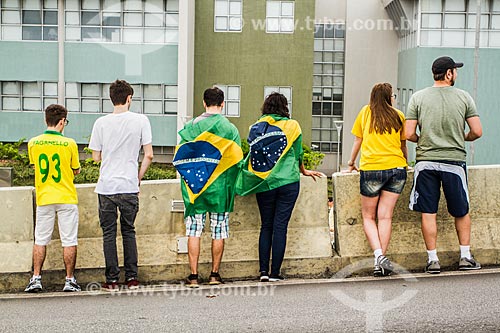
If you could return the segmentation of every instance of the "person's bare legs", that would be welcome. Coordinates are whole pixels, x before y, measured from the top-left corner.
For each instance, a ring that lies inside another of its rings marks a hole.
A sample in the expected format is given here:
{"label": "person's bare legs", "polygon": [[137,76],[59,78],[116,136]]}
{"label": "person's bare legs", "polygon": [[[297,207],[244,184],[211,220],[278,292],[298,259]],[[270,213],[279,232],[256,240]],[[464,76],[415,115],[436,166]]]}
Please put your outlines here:
{"label": "person's bare legs", "polygon": [[368,241],[373,251],[381,248],[381,246],[379,238],[379,234],[376,222],[377,207],[379,200],[379,196],[373,197],[369,197],[361,195],[361,202],[363,222],[363,228],[366,235]]}
{"label": "person's bare legs", "polygon": [[392,230],[392,219],[394,208],[398,199],[400,195],[396,193],[386,191],[382,191],[379,199],[377,212],[378,222],[378,236],[379,242],[381,246],[383,254],[385,255],[388,248],[391,236]]}
{"label": "person's bare legs", "polygon": [[74,276],[74,272],[76,264],[77,250],[77,246],[69,246],[67,247],[63,247],[63,255],[64,263],[66,271],[66,277],[69,278],[73,278]]}
{"label": "person's bare legs", "polygon": [[198,274],[197,267],[198,269],[198,263],[200,252],[200,237],[196,237],[190,236],[188,238],[188,255],[191,272],[191,274]]}
{"label": "person's bare legs", "polygon": [[212,239],[212,272],[218,273],[219,271],[224,249],[224,239]]}
{"label": "person's bare legs", "polygon": [[466,214],[465,216],[461,217],[455,217],[455,225],[460,246],[466,246],[470,245],[471,223],[470,215]]}
{"label": "person's bare legs", "polygon": [[437,241],[437,231],[436,214],[422,213],[422,220],[421,227],[423,236],[427,250],[435,250]]}
{"label": "person's bare legs", "polygon": [[33,247],[33,260],[34,274],[35,276],[39,276],[41,275],[41,271],[46,255],[46,246],[36,245],[36,243]]}

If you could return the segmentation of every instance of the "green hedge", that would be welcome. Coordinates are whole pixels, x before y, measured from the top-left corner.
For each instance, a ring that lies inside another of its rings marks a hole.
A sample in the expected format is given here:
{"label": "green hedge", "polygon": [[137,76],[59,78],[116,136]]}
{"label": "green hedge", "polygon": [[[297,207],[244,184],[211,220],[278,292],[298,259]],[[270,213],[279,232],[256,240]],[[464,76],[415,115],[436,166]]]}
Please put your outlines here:
{"label": "green hedge", "polygon": [[[20,152],[19,148],[25,140],[24,138],[15,143],[0,143],[0,167],[13,167],[13,186],[34,186],[34,168],[29,165],[29,158],[26,152]],[[99,176],[99,164],[94,162],[91,158],[81,161],[81,173],[75,176],[75,183],[79,184],[96,183]],[[176,172],[172,165],[168,164],[153,163],[148,170],[143,180],[176,179]],[[304,165],[306,169],[314,170],[320,165],[324,157],[322,153],[313,151],[308,147],[304,145]],[[242,140],[242,148],[244,155],[248,154],[249,148],[247,141]],[[85,152],[89,153],[88,148],[84,148]]]}

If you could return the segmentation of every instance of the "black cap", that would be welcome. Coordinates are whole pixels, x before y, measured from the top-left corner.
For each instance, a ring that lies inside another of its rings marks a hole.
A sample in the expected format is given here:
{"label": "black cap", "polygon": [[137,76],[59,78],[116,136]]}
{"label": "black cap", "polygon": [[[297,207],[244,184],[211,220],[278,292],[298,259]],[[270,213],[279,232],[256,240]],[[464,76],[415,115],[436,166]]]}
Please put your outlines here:
{"label": "black cap", "polygon": [[452,58],[447,56],[443,56],[443,57],[438,58],[433,62],[432,66],[432,70],[433,74],[441,74],[445,73],[449,69],[459,68],[463,67],[464,63],[456,63]]}

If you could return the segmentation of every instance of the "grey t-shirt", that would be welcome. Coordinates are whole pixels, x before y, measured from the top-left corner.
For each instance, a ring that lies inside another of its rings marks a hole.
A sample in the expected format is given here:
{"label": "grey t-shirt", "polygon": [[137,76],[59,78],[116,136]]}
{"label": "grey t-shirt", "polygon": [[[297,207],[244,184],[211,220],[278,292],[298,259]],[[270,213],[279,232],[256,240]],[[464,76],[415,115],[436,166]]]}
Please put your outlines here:
{"label": "grey t-shirt", "polygon": [[416,157],[417,161],[421,160],[438,161],[466,161],[465,134],[466,119],[471,117],[478,116],[475,104],[470,94],[462,90],[450,86],[448,87],[429,87],[415,93],[411,98],[409,102],[406,117],[407,120],[417,120],[420,133],[420,135],[416,150]]}

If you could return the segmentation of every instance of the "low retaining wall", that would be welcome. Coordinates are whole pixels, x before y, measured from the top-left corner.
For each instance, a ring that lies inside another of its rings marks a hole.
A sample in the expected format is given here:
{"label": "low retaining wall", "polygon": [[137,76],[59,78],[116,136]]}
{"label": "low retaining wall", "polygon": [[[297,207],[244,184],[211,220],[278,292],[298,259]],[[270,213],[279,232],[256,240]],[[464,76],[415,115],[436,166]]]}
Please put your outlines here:
{"label": "low retaining wall", "polygon": [[[359,174],[335,174],[333,180],[335,233],[336,237],[335,250],[332,250],[328,223],[327,192],[327,180],[323,178],[315,182],[309,177],[301,177],[301,191],[289,226],[287,249],[283,266],[283,275],[300,277],[330,277],[336,272],[354,262],[373,256],[363,231],[359,190]],[[146,181],[141,185],[140,210],[136,223],[139,258],[139,279],[144,282],[157,281],[179,281],[189,274],[187,253],[178,253],[178,240],[184,238],[183,214],[171,211],[171,200],[181,200],[179,180],[160,181]],[[0,263],[0,291],[18,290],[24,287],[32,269],[31,258],[34,225],[33,210],[34,190],[30,187],[0,189],[0,249],[2,256]],[[472,252],[484,266],[498,265],[500,261],[500,229],[498,222],[500,211],[500,166],[469,167],[469,183],[472,223]],[[231,279],[255,278],[258,273],[258,240],[260,220],[255,196],[236,197],[235,209],[230,218],[230,237],[226,242],[221,272],[224,278]],[[93,185],[78,185],[80,222],[77,267],[77,278],[84,285],[89,282],[104,280],[104,261],[102,247],[102,234],[98,219],[97,200]],[[426,259],[425,247],[420,229],[420,214],[407,210],[413,174],[410,170],[408,174],[408,181],[395,209],[393,221],[393,232],[388,254],[392,261],[409,270],[421,271]],[[438,253],[443,267],[453,268],[457,264],[459,255],[458,246],[453,220],[447,213],[443,199],[438,214]],[[47,249],[47,257],[44,267],[44,285],[61,285],[64,275],[61,246],[56,225],[52,240]],[[210,232],[203,234],[199,273],[206,278],[210,270]],[[120,262],[122,258],[121,237],[117,239]]]}
{"label": "low retaining wall", "polygon": [[[472,222],[471,249],[476,259],[484,266],[499,264],[500,255],[500,230],[498,221],[500,213],[500,166],[478,166],[468,168],[469,193],[470,197],[470,211]],[[359,174],[335,174],[333,178],[335,207],[335,224],[337,232],[336,250],[341,257],[353,260],[373,256],[363,230],[359,190]],[[422,270],[427,258],[425,246],[421,232],[420,224],[421,218],[419,213],[413,212],[408,209],[409,199],[413,177],[413,171],[408,171],[408,179],[403,192],[397,203],[394,213],[392,235],[388,255],[393,261],[410,270]],[[459,253],[459,247],[453,218],[447,213],[446,204],[443,193],[437,216],[438,235],[437,250],[442,266],[453,268],[458,265]]]}
{"label": "low retaining wall", "polygon": [[[186,253],[178,253],[178,240],[186,236],[182,213],[171,211],[171,200],[182,200],[179,180],[164,180],[162,181],[146,181],[141,184],[140,203],[140,210],[135,222],[139,257],[139,277],[140,281],[180,280],[189,274],[188,258]],[[301,182],[301,191],[288,229],[288,241],[283,268],[283,272],[293,276],[322,276],[330,270],[329,265],[332,252],[328,229],[327,180],[322,178],[315,183],[310,177],[302,177]],[[0,215],[6,217],[0,225],[0,249],[4,255],[0,267],[0,290],[10,290],[23,287],[30,275],[34,225],[33,212],[33,187],[0,191]],[[226,242],[221,272],[224,278],[241,279],[258,276],[258,241],[260,226],[260,218],[255,196],[236,197],[234,213],[230,215],[230,237]],[[82,283],[104,280],[104,260],[102,246],[102,233],[98,219],[97,196],[94,192],[95,185],[77,185],[80,218],[77,266],[77,278]],[[47,246],[47,256],[44,266],[44,284],[54,283],[59,285],[65,276],[59,232],[56,224],[51,243]],[[200,274],[207,277],[210,271],[211,253],[210,249],[211,241],[209,227],[202,237],[202,246],[200,260]],[[117,239],[119,262],[123,262],[121,236],[119,232]],[[15,276],[1,273],[22,273]]]}

